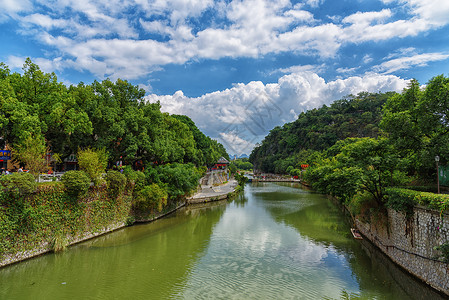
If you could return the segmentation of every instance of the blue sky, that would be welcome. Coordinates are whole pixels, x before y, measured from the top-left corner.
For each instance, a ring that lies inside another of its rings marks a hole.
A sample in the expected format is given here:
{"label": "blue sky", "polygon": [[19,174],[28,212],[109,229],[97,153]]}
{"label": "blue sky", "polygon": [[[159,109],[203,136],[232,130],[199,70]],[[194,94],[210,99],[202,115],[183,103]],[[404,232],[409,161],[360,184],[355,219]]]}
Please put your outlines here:
{"label": "blue sky", "polygon": [[449,0],[306,0],[300,1],[278,0],[229,0],[223,1],[201,0],[59,0],[0,0],[0,59],[14,71],[20,71],[26,57],[31,57],[45,72],[55,72],[60,80],[67,84],[90,83],[94,80],[123,78],[146,89],[148,101],[161,101],[162,111],[189,115],[205,133],[223,143],[231,154],[248,153],[273,127],[292,121],[303,111],[330,103],[347,95],[360,92],[401,91],[413,77],[423,84],[436,75],[448,73],[449,51]]}

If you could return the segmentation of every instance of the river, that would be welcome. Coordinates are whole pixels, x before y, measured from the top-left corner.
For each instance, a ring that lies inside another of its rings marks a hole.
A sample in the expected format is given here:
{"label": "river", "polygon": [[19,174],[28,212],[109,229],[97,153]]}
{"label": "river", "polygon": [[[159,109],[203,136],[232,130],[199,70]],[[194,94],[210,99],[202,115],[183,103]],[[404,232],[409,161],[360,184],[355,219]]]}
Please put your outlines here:
{"label": "river", "polygon": [[397,267],[367,241],[354,240],[350,232],[350,223],[340,208],[322,195],[306,190],[295,184],[258,183],[246,185],[245,192],[232,201],[225,201],[184,208],[167,217],[148,224],[132,226],[69,248],[63,253],[45,255],[0,269],[0,299],[441,299],[441,296]]}

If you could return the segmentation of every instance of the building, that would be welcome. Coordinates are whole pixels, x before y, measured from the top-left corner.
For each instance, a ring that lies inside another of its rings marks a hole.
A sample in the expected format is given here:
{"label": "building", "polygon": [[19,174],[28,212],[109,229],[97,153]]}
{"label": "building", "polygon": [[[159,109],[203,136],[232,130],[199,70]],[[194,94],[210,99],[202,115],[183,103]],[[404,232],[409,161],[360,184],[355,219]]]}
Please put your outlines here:
{"label": "building", "polygon": [[223,157],[221,157],[215,164],[213,169],[222,170],[227,170],[227,168],[230,163],[228,160]]}

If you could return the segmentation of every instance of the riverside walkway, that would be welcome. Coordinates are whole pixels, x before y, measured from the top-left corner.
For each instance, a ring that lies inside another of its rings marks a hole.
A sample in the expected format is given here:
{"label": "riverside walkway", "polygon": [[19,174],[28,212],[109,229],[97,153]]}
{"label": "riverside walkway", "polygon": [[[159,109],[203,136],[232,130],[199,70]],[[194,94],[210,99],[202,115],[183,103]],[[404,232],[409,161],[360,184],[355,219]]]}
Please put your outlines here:
{"label": "riverside walkway", "polygon": [[238,184],[235,179],[230,179],[227,183],[220,185],[214,186],[206,185],[202,185],[200,191],[196,193],[192,196],[186,199],[188,204],[197,203],[201,203],[206,202],[226,199],[230,193],[233,193]]}

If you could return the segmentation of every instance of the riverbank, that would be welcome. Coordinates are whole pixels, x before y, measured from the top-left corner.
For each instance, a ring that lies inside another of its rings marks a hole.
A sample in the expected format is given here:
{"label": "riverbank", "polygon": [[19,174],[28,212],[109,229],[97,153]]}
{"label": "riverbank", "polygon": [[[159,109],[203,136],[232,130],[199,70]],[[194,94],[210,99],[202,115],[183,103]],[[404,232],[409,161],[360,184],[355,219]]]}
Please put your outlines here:
{"label": "riverbank", "polygon": [[398,265],[436,290],[449,296],[449,264],[438,259],[440,252],[434,248],[448,241],[449,241],[449,214],[440,212],[423,207],[415,207],[412,215],[408,217],[404,214],[391,209],[387,209],[387,215],[383,218],[377,218],[377,220],[373,217],[366,223],[356,217],[355,223],[360,232],[372,243]]}
{"label": "riverbank", "polygon": [[206,185],[202,185],[199,191],[192,196],[187,198],[187,204],[192,204],[203,203],[213,201],[223,200],[228,198],[228,196],[234,193],[238,185],[237,181],[231,178],[229,181],[221,185],[216,186]]}
{"label": "riverbank", "polygon": [[335,197],[328,195],[332,202],[344,208],[350,215],[355,227],[362,233],[363,237],[388,257],[393,263],[432,288],[442,295],[449,296],[449,264],[441,260],[441,252],[435,248],[449,241],[449,211],[443,212],[423,206],[415,206],[411,215],[407,215],[390,208],[385,209],[385,214],[379,212],[372,215],[367,219],[352,215],[348,206],[343,204]]}
{"label": "riverbank", "polygon": [[[61,198],[62,190],[57,188],[52,191],[48,189],[40,191],[33,197],[32,202],[36,209],[47,210],[46,218],[40,221],[42,228],[35,221],[30,224],[39,233],[24,236],[23,240],[15,241],[21,245],[16,252],[3,254],[0,259],[0,268],[54,251],[55,245],[59,240],[63,244],[63,248],[80,243],[99,236],[104,235],[125,227],[133,223],[151,222],[164,217],[176,211],[186,205],[226,199],[235,192],[237,185],[236,180],[232,179],[224,184],[211,186],[209,191],[207,186],[203,187],[195,194],[176,204],[172,207],[168,207],[159,213],[155,213],[145,218],[133,218],[131,211],[131,197],[126,195],[114,201],[110,200],[106,189],[97,188],[90,191],[85,200],[78,205],[66,202]],[[65,228],[54,229],[50,228],[56,220],[61,221],[61,217]],[[2,243],[11,241],[2,240]],[[70,215],[75,211],[75,216]],[[43,226],[48,223],[48,227]]]}

